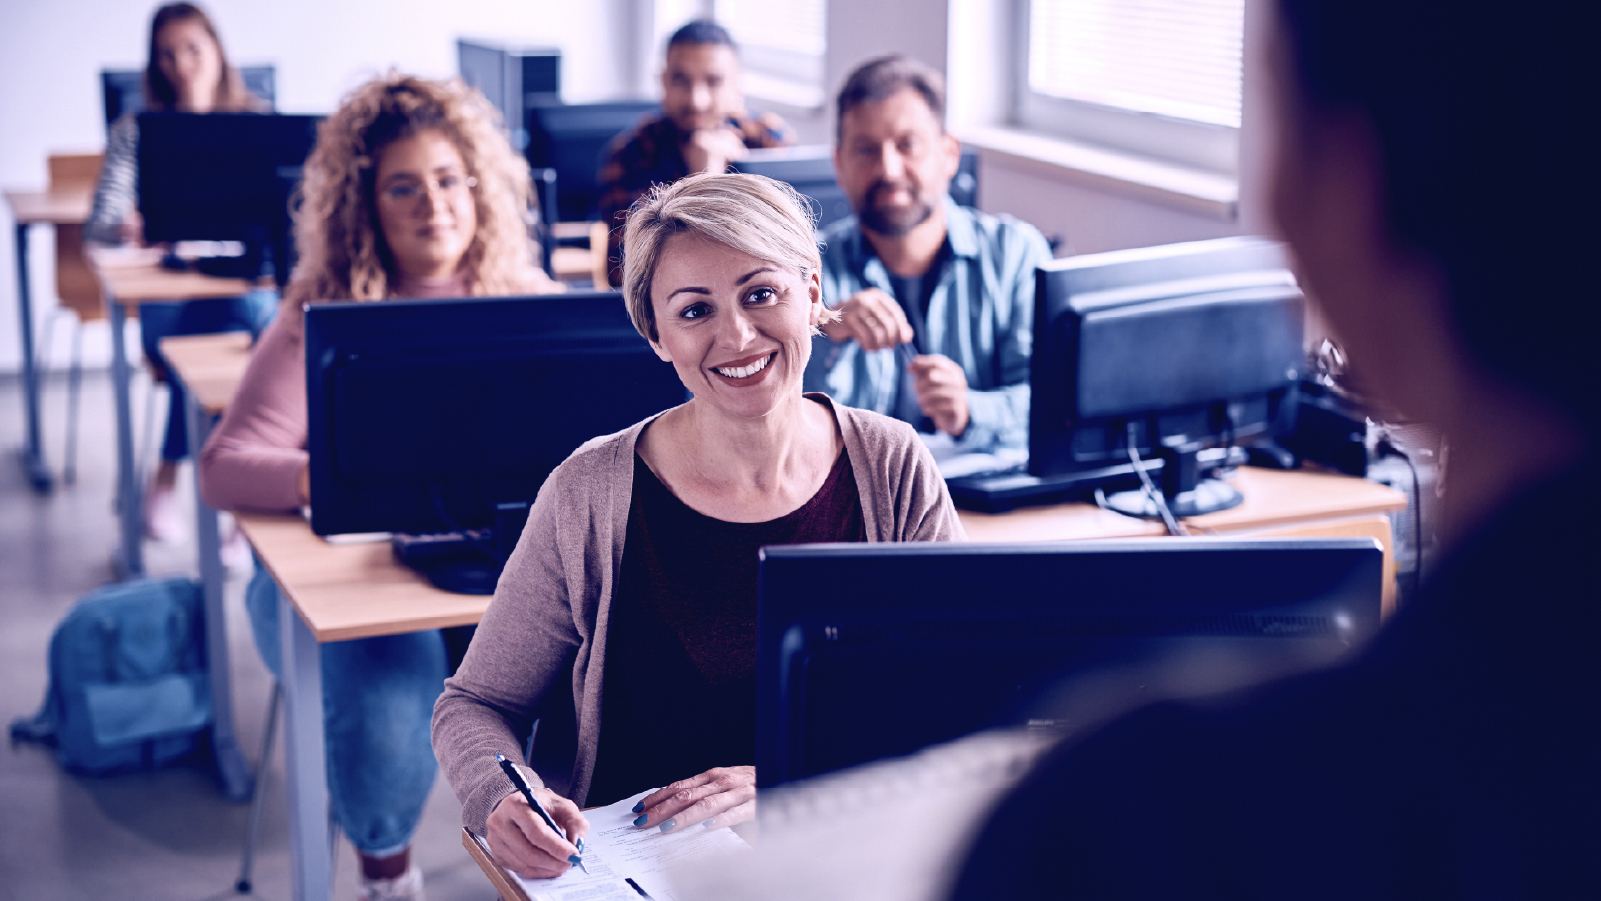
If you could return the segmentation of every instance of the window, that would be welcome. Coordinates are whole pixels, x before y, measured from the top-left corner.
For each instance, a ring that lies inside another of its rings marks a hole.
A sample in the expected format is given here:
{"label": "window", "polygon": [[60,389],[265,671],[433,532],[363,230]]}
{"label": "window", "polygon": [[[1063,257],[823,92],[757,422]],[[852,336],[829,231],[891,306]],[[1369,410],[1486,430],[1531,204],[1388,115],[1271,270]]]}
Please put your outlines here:
{"label": "window", "polygon": [[826,0],[715,0],[712,11],[716,20],[727,28],[740,46],[747,94],[808,109],[822,106],[824,100],[823,71],[826,36]]}
{"label": "window", "polygon": [[1237,169],[1240,118],[1244,0],[1020,0],[1023,71],[1018,74],[1016,119],[1022,126],[1089,143],[1232,175]]}

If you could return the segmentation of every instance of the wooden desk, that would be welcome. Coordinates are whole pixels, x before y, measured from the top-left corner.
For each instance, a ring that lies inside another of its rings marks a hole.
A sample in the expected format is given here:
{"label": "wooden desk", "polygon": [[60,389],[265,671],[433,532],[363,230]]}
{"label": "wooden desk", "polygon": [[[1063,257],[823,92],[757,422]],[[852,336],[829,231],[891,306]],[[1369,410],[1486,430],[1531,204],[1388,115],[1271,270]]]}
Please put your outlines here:
{"label": "wooden desk", "polygon": [[[1193,534],[1274,537],[1374,537],[1383,545],[1385,578],[1383,606],[1386,615],[1394,608],[1394,544],[1388,514],[1406,508],[1406,495],[1386,486],[1345,475],[1306,471],[1280,471],[1242,467],[1226,479],[1244,495],[1244,502],[1232,509],[1183,520]],[[1002,515],[961,510],[959,514],[971,542],[1005,542],[1121,538],[1165,535],[1166,531],[1161,521],[1137,519],[1102,509],[1087,503],[1078,502],[1013,510]]]}
{"label": "wooden desk", "polygon": [[312,533],[308,523],[298,515],[237,514],[238,522],[262,563],[277,582],[284,600],[279,612],[282,688],[285,705],[285,754],[288,786],[293,896],[298,901],[328,898],[331,866],[319,643],[477,623],[487,606],[489,597],[451,594],[432,587],[419,574],[394,562],[388,541],[333,545]]}
{"label": "wooden desk", "polygon": [[135,472],[130,396],[131,370],[126,350],[125,327],[128,309],[147,303],[166,303],[200,299],[238,297],[254,289],[255,283],[243,279],[210,277],[199,273],[164,270],[160,265],[162,252],[156,249],[100,248],[90,253],[90,261],[105,291],[107,313],[111,328],[113,386],[117,428],[117,506],[120,522],[120,545],[116,563],[122,576],[129,579],[143,574],[142,544],[143,532],[143,487]]}
{"label": "wooden desk", "polygon": [[17,283],[25,415],[26,443],[20,453],[23,468],[33,490],[43,494],[53,487],[53,477],[44,459],[40,421],[40,390],[34,343],[31,284],[28,262],[28,235],[30,227],[36,225],[80,225],[87,221],[92,208],[92,191],[85,189],[41,191],[5,190],[4,195],[14,220],[14,246]]}

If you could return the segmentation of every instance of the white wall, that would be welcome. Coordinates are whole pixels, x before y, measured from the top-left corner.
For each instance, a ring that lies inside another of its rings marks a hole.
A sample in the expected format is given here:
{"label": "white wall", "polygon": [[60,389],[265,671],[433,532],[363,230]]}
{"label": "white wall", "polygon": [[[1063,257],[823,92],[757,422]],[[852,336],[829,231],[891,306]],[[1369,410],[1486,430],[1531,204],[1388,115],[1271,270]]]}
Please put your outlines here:
{"label": "white wall", "polygon": [[[636,0],[258,0],[209,0],[205,4],[216,22],[231,58],[237,63],[271,62],[277,66],[279,109],[288,112],[327,113],[343,94],[371,75],[394,67],[430,77],[456,73],[456,38],[465,36],[562,47],[565,95],[572,102],[628,95],[639,81],[633,50]],[[105,142],[98,72],[107,67],[137,68],[143,64],[148,16],[157,4],[112,0],[8,0],[0,14],[0,184],[8,188],[42,187],[46,180],[45,156],[54,151],[98,151]],[[12,224],[8,211],[0,214],[5,236],[0,242],[0,372],[14,372],[20,364]],[[48,229],[34,228],[30,255],[36,328],[41,326],[54,306],[53,251]],[[103,322],[86,336],[88,363],[103,365],[110,355]],[[55,360],[65,363],[68,328],[57,329]],[[0,422],[0,436],[9,433],[14,424]]]}

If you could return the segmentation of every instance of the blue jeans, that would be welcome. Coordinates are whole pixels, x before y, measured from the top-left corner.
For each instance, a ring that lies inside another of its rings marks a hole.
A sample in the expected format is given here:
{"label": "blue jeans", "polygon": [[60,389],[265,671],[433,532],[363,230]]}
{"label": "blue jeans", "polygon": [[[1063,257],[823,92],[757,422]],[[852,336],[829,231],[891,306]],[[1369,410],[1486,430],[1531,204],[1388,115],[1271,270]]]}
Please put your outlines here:
{"label": "blue jeans", "polygon": [[[429,735],[432,709],[450,669],[445,641],[439,630],[321,644],[326,769],[334,819],[360,853],[382,858],[408,848],[438,770]],[[259,563],[245,596],[256,644],[268,669],[281,679],[278,608],[282,600],[276,583]]]}
{"label": "blue jeans", "polygon": [[[257,336],[275,315],[279,297],[274,289],[258,289],[236,298],[209,299],[172,303],[141,304],[139,312],[141,343],[145,356],[166,371],[170,368],[159,350],[159,341],[165,337],[235,331],[248,331]],[[189,455],[184,393],[176,380],[168,378],[170,397],[168,421],[161,453],[163,461],[175,462]]]}

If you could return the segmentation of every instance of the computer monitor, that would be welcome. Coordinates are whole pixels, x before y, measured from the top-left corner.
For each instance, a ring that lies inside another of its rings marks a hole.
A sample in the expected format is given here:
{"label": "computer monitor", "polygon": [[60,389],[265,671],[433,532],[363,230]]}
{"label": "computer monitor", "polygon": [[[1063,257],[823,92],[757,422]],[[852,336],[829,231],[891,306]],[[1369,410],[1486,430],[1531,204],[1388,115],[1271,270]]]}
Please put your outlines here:
{"label": "computer monitor", "polygon": [[554,47],[511,47],[493,42],[458,39],[457,44],[460,75],[468,85],[478,89],[501,114],[515,149],[525,151],[528,142],[527,111],[533,107],[560,104],[561,49]]}
{"label": "computer monitor", "polygon": [[[810,201],[817,218],[817,229],[821,231],[841,219],[854,214],[849,202],[838,185],[833,166],[833,147],[829,145],[807,145],[794,147],[753,150],[747,158],[734,164],[735,171],[763,175],[789,184]],[[978,153],[973,148],[963,148],[958,171],[949,188],[950,196],[960,205],[974,207],[978,206]]]}
{"label": "computer monitor", "polygon": [[1334,662],[1376,632],[1380,619],[1383,551],[1373,539],[1162,539],[998,545],[938,543],[852,544],[770,547],[761,551],[757,651],[757,780],[762,788],[916,750],[987,728],[1032,725],[1067,731],[1085,728],[1142,702],[1222,690]]}
{"label": "computer monitor", "polygon": [[557,175],[558,201],[555,222],[592,221],[597,217],[599,200],[598,174],[605,149],[618,134],[631,128],[644,116],[660,109],[656,101],[625,100],[612,102],[532,107],[528,114],[529,137],[527,153],[530,166],[555,168]]}
{"label": "computer monitor", "polygon": [[[1162,495],[1176,516],[1196,515],[1239,503],[1239,495],[1223,483],[1199,477],[1205,450],[1270,438],[1293,427],[1297,384],[1303,364],[1304,301],[1278,244],[1246,236],[1052,260],[1038,270],[1031,379],[1029,474],[1042,479],[1133,464],[1129,453],[1161,459]],[[1156,515],[1155,500],[1138,490],[1113,500],[1114,508],[1137,515]]]}
{"label": "computer monitor", "polygon": [[[144,70],[103,70],[100,74],[106,127],[109,128],[124,112],[144,110]],[[240,73],[247,90],[267,103],[270,109],[276,109],[276,88],[275,67],[270,65],[240,67]]]}
{"label": "computer monitor", "polygon": [[288,274],[290,235],[289,199],[315,142],[321,116],[241,113],[189,114],[191,113],[139,113],[138,194],[145,239],[154,242],[201,241],[237,241],[245,244],[246,254],[227,272],[222,264],[206,270],[248,278],[260,274],[269,259],[281,284]]}
{"label": "computer monitor", "polygon": [[[381,532],[424,534],[478,531],[512,520],[509,545],[521,528],[514,512],[532,502],[547,475],[586,440],[620,430],[688,399],[671,364],[661,361],[634,328],[619,294],[612,292],[571,292],[541,296],[314,304],[306,309],[306,354],[309,427],[311,527],[318,534]],[[492,553],[463,564],[489,574],[462,576],[492,590],[499,563]]]}

